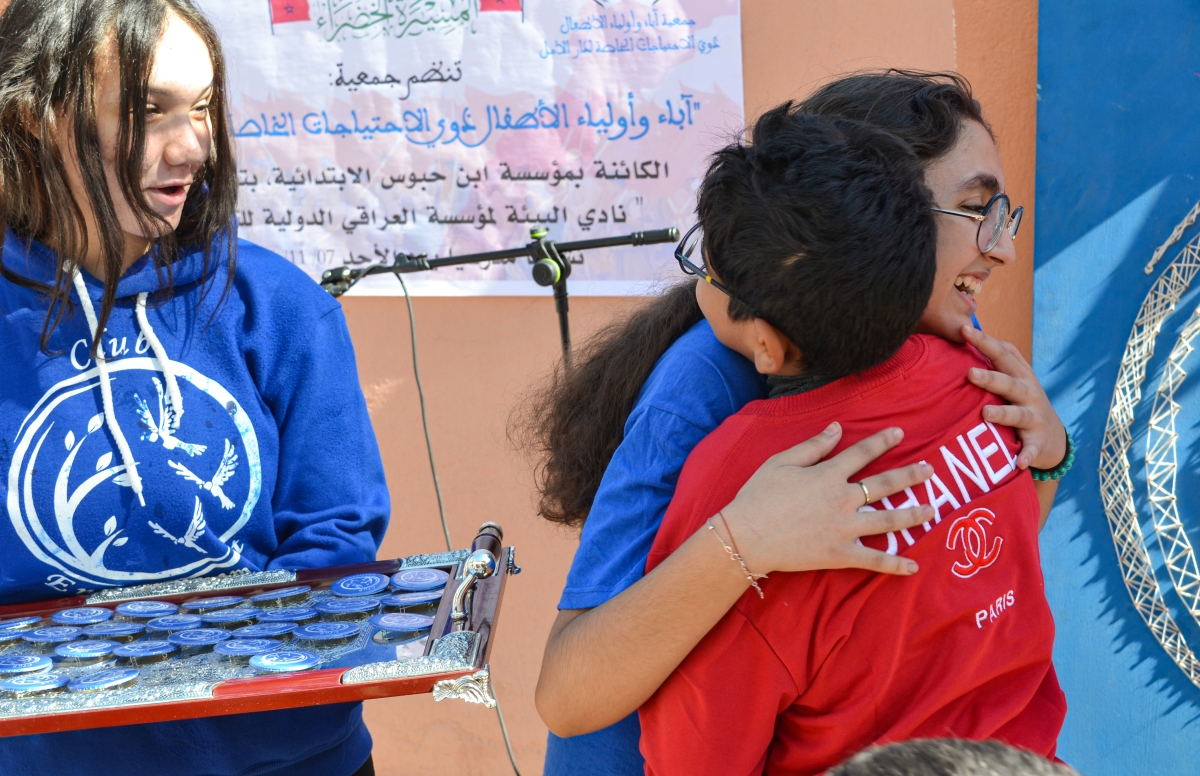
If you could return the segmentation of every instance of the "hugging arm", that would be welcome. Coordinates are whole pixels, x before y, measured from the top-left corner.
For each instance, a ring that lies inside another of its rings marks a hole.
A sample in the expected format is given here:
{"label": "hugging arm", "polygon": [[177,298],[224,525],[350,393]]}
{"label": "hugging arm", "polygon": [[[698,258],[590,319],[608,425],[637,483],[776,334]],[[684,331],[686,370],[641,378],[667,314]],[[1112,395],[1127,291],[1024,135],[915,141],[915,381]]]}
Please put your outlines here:
{"label": "hugging arm", "polygon": [[[644,703],[746,591],[748,580],[707,528],[700,528],[649,574],[616,596],[593,609],[560,610],[547,644],[534,700],[541,716],[553,733],[564,737],[589,733],[620,721]],[[916,563],[858,545],[857,538],[921,524],[934,516],[930,507],[859,513],[864,491],[851,477],[903,439],[899,429],[887,429],[861,441],[823,462],[840,438],[841,428],[835,423],[823,433],[766,461],[723,512],[748,568],[758,573],[854,567],[895,574],[916,573]],[[863,479],[873,498],[900,492],[927,479],[932,471],[927,465],[916,464]],[[731,538],[717,522],[723,541]]]}
{"label": "hugging arm", "polygon": [[[1014,345],[996,339],[969,326],[963,326],[965,339],[991,360],[995,370],[971,369],[968,378],[972,383],[1005,399],[1009,404],[984,407],[984,419],[1016,429],[1023,446],[1017,460],[1018,468],[1054,469],[1063,461],[1067,453],[1065,426],[1054,409],[1032,368]],[[1034,481],[1041,510],[1039,529],[1043,527],[1049,515],[1058,487],[1058,481]]]}

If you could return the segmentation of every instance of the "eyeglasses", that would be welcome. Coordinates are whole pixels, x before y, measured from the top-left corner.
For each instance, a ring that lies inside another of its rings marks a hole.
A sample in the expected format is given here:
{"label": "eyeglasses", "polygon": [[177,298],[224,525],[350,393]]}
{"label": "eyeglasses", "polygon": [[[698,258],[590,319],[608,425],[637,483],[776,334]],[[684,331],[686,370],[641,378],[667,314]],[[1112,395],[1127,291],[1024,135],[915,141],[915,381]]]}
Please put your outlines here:
{"label": "eyeglasses", "polygon": [[703,240],[703,231],[699,222],[687,231],[675,249],[675,257],[682,271],[686,274],[698,276],[731,298],[753,311],[753,307],[739,298],[726,286],[712,277],[704,265]]}
{"label": "eyeglasses", "polygon": [[976,241],[980,251],[985,254],[997,245],[1004,231],[1008,232],[1011,239],[1015,240],[1023,214],[1023,206],[1011,211],[1011,201],[1006,194],[1001,193],[993,196],[986,204],[980,213],[973,213],[936,207],[931,208],[936,212],[972,219],[978,222]]}

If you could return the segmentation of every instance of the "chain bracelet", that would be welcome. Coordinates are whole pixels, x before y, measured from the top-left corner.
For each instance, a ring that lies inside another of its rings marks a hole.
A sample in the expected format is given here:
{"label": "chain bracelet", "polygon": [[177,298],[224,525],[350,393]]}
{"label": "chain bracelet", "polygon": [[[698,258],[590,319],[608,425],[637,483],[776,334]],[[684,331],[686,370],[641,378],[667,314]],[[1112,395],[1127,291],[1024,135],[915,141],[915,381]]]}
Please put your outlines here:
{"label": "chain bracelet", "polygon": [[[714,518],[710,518],[705,522],[708,528],[718,540],[725,551],[732,560],[737,562],[750,584],[757,592],[761,600],[765,597],[763,591],[756,580],[769,578],[767,574],[755,574],[749,570],[742,556],[721,537],[712,522]],[[725,521],[723,515],[719,512],[723,522]],[[725,523],[727,532],[729,530],[727,523]],[[730,537],[732,541],[732,531]]]}

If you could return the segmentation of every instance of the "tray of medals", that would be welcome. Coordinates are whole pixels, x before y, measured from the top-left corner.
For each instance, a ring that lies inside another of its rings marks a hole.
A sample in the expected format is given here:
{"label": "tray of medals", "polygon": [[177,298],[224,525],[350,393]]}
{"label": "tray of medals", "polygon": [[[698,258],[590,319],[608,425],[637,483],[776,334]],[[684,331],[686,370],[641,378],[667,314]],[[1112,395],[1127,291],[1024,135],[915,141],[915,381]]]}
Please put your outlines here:
{"label": "tray of medals", "polygon": [[520,572],[497,524],[484,523],[469,550],[318,569],[236,572],[216,577],[102,590],[88,596],[0,607],[0,737],[241,713],[432,692],[437,701],[452,698],[495,706],[487,667],[506,577]]}

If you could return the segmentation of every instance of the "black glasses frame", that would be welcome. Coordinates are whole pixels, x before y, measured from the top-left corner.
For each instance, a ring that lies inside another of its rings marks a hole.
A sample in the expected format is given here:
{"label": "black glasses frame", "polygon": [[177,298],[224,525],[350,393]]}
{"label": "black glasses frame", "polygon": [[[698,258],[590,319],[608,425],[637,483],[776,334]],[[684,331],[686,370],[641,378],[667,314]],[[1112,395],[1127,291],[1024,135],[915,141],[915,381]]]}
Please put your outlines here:
{"label": "black glasses frame", "polygon": [[[967,218],[977,221],[976,245],[983,254],[995,248],[1004,232],[1008,231],[1011,239],[1015,240],[1022,218],[1024,209],[1022,205],[1012,211],[1010,198],[1005,193],[999,193],[990,198],[980,213],[974,213],[937,207],[931,208],[936,212]],[[1000,222],[1000,227],[990,236],[986,246],[981,243],[982,226],[986,219],[992,207],[999,203],[1002,208],[1010,211],[1007,218]]]}
{"label": "black glasses frame", "polygon": [[[695,248],[690,251],[685,250],[688,242],[694,233],[701,229],[701,224],[697,223],[686,232],[676,247],[674,255],[682,271],[686,274],[699,277],[753,312],[755,308],[739,298],[726,286],[711,276],[707,271],[704,265],[698,265],[691,261],[690,257]],[[702,243],[702,239],[697,242],[697,247]]]}

